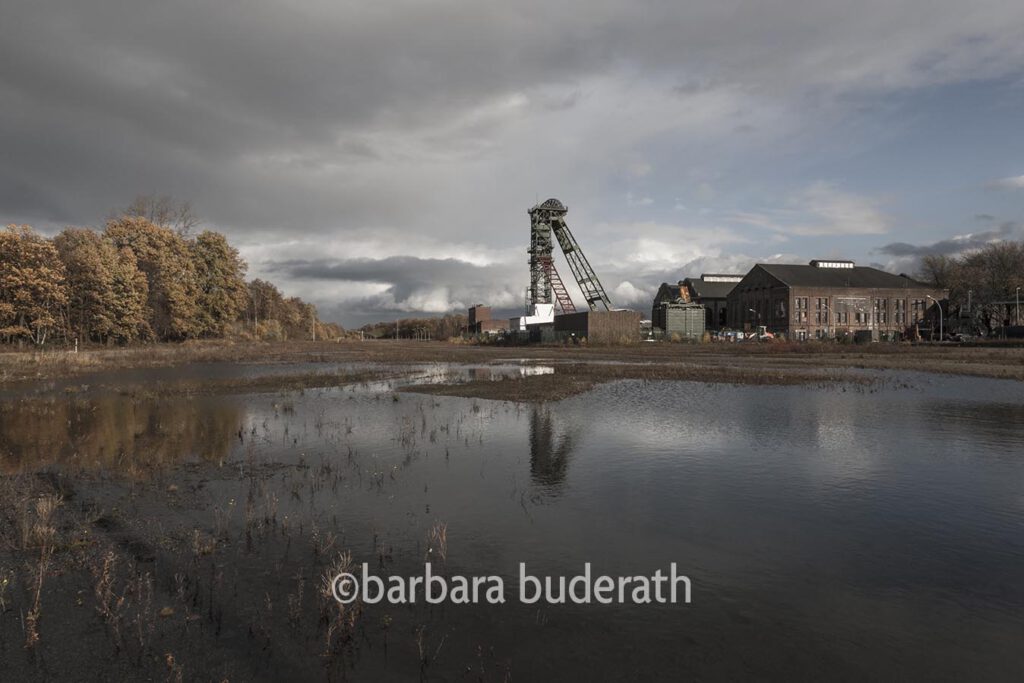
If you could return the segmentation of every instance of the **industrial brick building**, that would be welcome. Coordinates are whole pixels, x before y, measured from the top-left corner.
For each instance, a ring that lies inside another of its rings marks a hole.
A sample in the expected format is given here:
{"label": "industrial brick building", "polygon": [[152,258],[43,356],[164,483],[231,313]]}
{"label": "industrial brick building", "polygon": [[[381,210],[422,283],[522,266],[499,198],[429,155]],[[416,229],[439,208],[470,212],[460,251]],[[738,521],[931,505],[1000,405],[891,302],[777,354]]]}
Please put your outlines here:
{"label": "industrial brick building", "polygon": [[507,326],[505,319],[493,319],[491,316],[491,307],[479,304],[468,309],[467,333],[472,334],[494,334],[506,330]]}
{"label": "industrial brick building", "polygon": [[727,326],[727,297],[734,287],[743,279],[743,275],[733,274],[703,274],[698,278],[687,278],[675,284],[663,283],[656,294],[652,308],[652,319],[654,325],[667,333],[672,332],[656,321],[665,319],[660,310],[663,304],[701,304],[704,308],[704,328],[708,330],[717,330]]}
{"label": "industrial brick building", "polygon": [[911,337],[923,326],[932,326],[940,302],[948,297],[948,291],[933,288],[903,275],[896,275],[873,268],[856,266],[852,261],[816,260],[807,265],[757,264],[730,292],[727,303],[729,327],[739,330],[750,330],[762,324],[771,332],[796,340],[852,336],[877,340]]}

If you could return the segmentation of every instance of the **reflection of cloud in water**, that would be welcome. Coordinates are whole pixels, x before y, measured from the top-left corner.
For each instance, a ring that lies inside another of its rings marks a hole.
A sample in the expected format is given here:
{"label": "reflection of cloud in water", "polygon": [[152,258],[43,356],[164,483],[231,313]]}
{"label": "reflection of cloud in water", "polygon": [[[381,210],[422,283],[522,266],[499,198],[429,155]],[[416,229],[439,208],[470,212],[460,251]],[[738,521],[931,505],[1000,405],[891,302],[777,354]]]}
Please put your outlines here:
{"label": "reflection of cloud in water", "polygon": [[555,367],[549,366],[505,363],[475,366],[441,363],[414,366],[413,372],[402,380],[402,384],[425,384],[448,383],[471,381],[494,381],[540,375],[555,374]]}
{"label": "reflection of cloud in water", "polygon": [[523,366],[494,366],[472,367],[467,370],[468,379],[481,381],[492,380],[498,380],[516,377],[523,377],[555,374],[555,367],[549,366],[521,365]]}
{"label": "reflection of cloud in water", "polygon": [[573,416],[586,425],[588,437],[607,446],[615,445],[631,456],[673,457],[681,451],[701,452],[719,449],[735,440],[737,433],[742,431],[741,420],[742,401],[729,400],[734,388],[720,385],[712,387],[696,383],[682,385],[677,382],[645,382],[641,380],[625,380],[600,385],[586,394],[574,397],[560,404],[560,415]]}
{"label": "reflection of cloud in water", "polygon": [[530,460],[531,478],[534,484],[547,492],[557,494],[564,488],[570,456],[574,447],[575,435],[571,432],[557,435],[551,411],[547,406],[535,404],[532,408],[530,416]]}
{"label": "reflection of cloud in water", "polygon": [[869,417],[860,402],[837,400],[833,397],[823,397],[822,401],[808,402],[806,419],[814,430],[816,443],[816,452],[808,454],[808,466],[815,476],[825,482],[851,482],[872,479],[887,454],[867,447],[876,441],[864,431],[867,427],[861,420],[867,421]]}

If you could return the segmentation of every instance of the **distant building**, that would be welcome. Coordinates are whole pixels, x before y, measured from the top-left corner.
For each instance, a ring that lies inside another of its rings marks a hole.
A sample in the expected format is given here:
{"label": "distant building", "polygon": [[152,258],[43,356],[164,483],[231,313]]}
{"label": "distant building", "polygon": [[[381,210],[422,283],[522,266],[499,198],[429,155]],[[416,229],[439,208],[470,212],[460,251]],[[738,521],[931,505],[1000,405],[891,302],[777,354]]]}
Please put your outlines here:
{"label": "distant building", "polygon": [[704,327],[709,330],[717,330],[727,325],[727,297],[732,290],[745,276],[737,274],[703,274],[698,278],[687,278],[675,284],[663,283],[655,297],[652,308],[652,316],[655,326],[665,330],[664,326],[658,324],[659,314],[662,305],[666,303],[701,304],[704,308]]}
{"label": "distant building", "polygon": [[491,308],[482,304],[479,304],[468,309],[467,333],[472,334],[495,334],[505,330],[507,327],[505,320],[491,319]]}
{"label": "distant building", "polygon": [[878,340],[913,336],[922,326],[930,328],[937,313],[936,304],[948,298],[948,291],[933,288],[903,275],[896,275],[873,268],[857,266],[852,260],[815,260],[806,265],[758,264],[733,288],[728,297],[728,326],[745,331],[762,324],[771,332],[796,340],[845,336]]}
{"label": "distant building", "polygon": [[475,326],[478,321],[489,320],[491,319],[491,307],[480,304],[468,308],[468,325],[471,327]]}

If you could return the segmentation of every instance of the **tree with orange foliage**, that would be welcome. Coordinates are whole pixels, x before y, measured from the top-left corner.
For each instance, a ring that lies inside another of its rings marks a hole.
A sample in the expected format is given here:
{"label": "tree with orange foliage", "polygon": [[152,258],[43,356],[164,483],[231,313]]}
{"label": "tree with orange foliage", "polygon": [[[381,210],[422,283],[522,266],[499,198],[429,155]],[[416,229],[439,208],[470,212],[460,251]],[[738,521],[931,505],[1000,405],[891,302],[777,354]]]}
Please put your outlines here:
{"label": "tree with orange foliage", "polygon": [[145,276],[139,269],[133,252],[127,247],[119,249],[106,237],[89,229],[67,228],[54,238],[54,244],[65,267],[68,293],[67,316],[70,336],[83,340],[128,342],[150,336],[146,312],[148,286]]}
{"label": "tree with orange foliage", "polygon": [[0,235],[0,337],[7,341],[27,339],[38,345],[44,344],[48,336],[63,325],[62,312],[67,302],[64,269],[53,243],[38,235],[28,226],[9,225]]}
{"label": "tree with orange foliage", "polygon": [[200,312],[200,290],[196,268],[188,242],[174,230],[155,225],[144,218],[125,216],[108,221],[104,235],[119,249],[129,248],[137,259],[138,267],[145,275],[148,287],[147,302],[150,328],[159,339],[180,340],[198,337],[203,330]]}

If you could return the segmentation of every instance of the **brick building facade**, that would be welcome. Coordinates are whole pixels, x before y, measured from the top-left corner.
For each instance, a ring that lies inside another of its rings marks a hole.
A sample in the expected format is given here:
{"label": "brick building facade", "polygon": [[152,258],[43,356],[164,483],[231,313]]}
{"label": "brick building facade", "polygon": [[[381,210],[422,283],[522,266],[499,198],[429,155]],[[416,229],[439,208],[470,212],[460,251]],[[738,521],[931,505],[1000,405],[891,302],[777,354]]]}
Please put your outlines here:
{"label": "brick building facade", "polygon": [[728,326],[738,330],[750,330],[762,324],[771,332],[795,340],[866,335],[875,340],[913,337],[917,328],[931,327],[938,312],[937,304],[948,297],[948,291],[933,288],[903,275],[896,275],[873,268],[856,266],[852,261],[815,261],[807,265],[757,264],[728,295]]}

